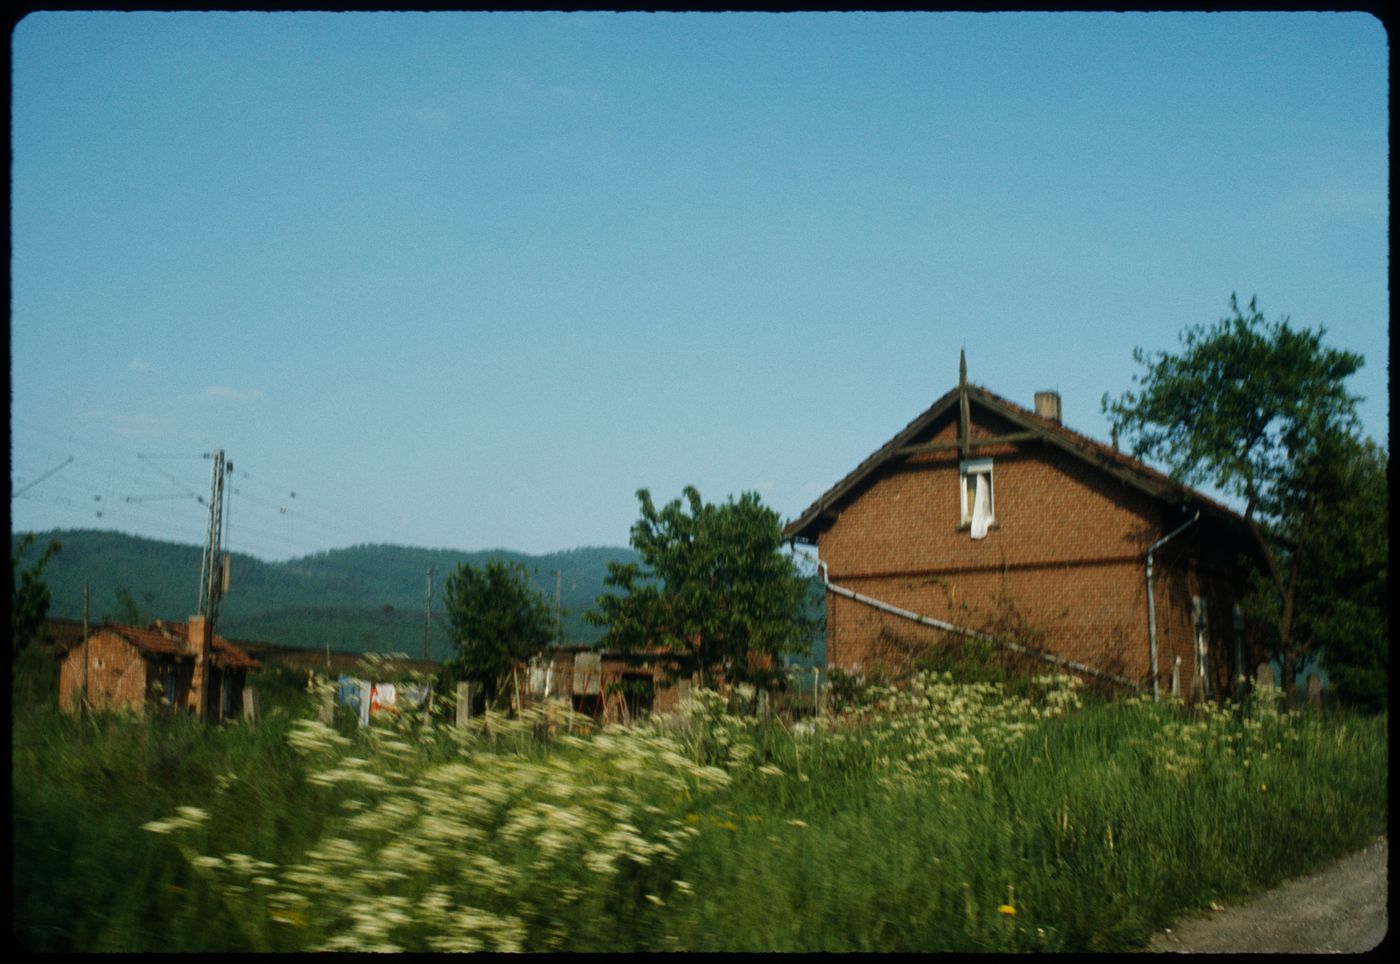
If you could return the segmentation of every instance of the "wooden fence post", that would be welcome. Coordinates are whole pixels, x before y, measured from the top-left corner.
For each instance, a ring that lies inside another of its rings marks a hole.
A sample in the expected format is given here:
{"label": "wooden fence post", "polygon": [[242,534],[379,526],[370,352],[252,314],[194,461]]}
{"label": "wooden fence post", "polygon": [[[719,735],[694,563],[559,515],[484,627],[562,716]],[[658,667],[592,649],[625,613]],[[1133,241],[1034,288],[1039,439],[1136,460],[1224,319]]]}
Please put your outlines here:
{"label": "wooden fence post", "polygon": [[256,724],[260,719],[260,706],[258,690],[254,687],[245,686],[242,693],[243,713],[244,720]]}
{"label": "wooden fence post", "polygon": [[334,718],[334,709],[336,694],[336,683],[328,683],[322,691],[317,717],[318,721],[328,725],[332,723]]}
{"label": "wooden fence post", "polygon": [[1322,689],[1319,675],[1315,672],[1307,674],[1306,683],[1306,691],[1308,704],[1316,710],[1322,710]]}
{"label": "wooden fence post", "polygon": [[473,688],[471,682],[458,682],[456,689],[456,726],[461,727],[467,726],[471,718],[471,707],[473,695]]}
{"label": "wooden fence post", "polygon": [[1256,688],[1260,690],[1272,689],[1274,685],[1272,670],[1269,663],[1265,662],[1258,665],[1256,673]]}

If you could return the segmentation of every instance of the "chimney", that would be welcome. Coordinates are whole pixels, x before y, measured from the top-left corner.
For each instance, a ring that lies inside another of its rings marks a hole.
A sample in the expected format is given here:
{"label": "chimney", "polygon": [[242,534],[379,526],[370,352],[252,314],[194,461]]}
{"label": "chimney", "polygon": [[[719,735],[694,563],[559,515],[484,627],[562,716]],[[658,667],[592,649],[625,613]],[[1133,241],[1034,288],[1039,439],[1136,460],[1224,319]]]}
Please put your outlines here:
{"label": "chimney", "polygon": [[194,656],[194,666],[188,696],[188,708],[200,719],[206,719],[208,705],[212,647],[212,627],[205,615],[192,615],[187,622],[188,647]]}
{"label": "chimney", "polygon": [[1061,402],[1059,393],[1055,391],[1043,391],[1035,393],[1035,414],[1057,424],[1061,423]]}
{"label": "chimney", "polygon": [[207,617],[203,615],[194,615],[189,617],[187,625],[187,640],[189,651],[197,656],[206,655],[212,650],[212,628],[209,624]]}

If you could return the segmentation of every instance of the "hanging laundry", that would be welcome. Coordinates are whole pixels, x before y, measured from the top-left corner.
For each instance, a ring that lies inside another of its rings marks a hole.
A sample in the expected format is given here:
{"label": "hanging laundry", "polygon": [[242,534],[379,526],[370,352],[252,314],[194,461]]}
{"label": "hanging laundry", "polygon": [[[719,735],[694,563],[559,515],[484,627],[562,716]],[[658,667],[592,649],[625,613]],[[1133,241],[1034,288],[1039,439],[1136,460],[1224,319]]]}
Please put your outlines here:
{"label": "hanging laundry", "polygon": [[380,683],[373,686],[370,699],[370,714],[375,715],[383,713],[398,714],[397,701],[397,694],[395,685],[390,683]]}
{"label": "hanging laundry", "polygon": [[985,537],[992,521],[988,483],[988,475],[980,472],[975,477],[975,492],[971,528],[971,538],[980,540]]}
{"label": "hanging laundry", "polygon": [[423,708],[431,698],[432,690],[432,683],[417,683],[415,684],[400,684],[397,689],[397,700],[400,705],[405,705],[415,708]]}
{"label": "hanging laundry", "polygon": [[342,673],[338,678],[336,698],[337,705],[347,706],[358,711],[360,702],[360,685],[361,681]]}

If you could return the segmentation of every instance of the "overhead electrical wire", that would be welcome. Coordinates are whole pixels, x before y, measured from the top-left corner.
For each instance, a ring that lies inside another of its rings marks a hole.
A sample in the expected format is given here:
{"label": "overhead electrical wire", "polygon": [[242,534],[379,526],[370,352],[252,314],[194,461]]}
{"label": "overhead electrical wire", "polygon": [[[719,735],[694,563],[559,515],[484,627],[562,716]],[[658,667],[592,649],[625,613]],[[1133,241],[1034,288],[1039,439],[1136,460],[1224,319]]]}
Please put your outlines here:
{"label": "overhead electrical wire", "polygon": [[[201,543],[207,534],[208,499],[194,490],[195,479],[180,476],[153,462],[157,460],[207,460],[208,453],[120,452],[105,444],[79,439],[18,418],[12,425],[26,430],[12,440],[14,478],[29,480],[11,496],[18,503],[30,502],[62,510],[65,525],[74,528],[108,527],[120,523],[143,535]],[[240,549],[245,545],[266,556],[290,558],[320,551],[324,543],[395,543],[395,539],[358,519],[314,503],[301,487],[270,481],[266,476],[231,470],[225,498],[242,504],[235,524],[227,526],[228,546]],[[42,478],[37,474],[61,459],[64,470]],[[179,491],[167,491],[153,476]]]}
{"label": "overhead electrical wire", "polygon": [[74,460],[74,456],[69,456],[66,460],[46,472],[20,489],[12,492],[11,499],[15,498],[19,495],[60,471]]}

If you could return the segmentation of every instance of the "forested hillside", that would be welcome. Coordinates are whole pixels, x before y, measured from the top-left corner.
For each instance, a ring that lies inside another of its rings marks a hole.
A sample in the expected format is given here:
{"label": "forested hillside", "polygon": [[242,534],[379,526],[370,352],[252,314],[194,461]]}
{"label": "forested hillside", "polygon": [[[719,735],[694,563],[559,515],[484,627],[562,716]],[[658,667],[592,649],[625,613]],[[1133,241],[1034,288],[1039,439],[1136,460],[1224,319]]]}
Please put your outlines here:
{"label": "forested hillside", "polygon": [[[624,547],[589,547],[536,556],[501,550],[471,552],[386,545],[360,545],[271,564],[237,553],[232,556],[230,588],[220,611],[219,632],[226,637],[310,648],[419,654],[423,653],[425,576],[433,568],[429,634],[431,658],[446,659],[452,648],[442,602],[444,580],[461,563],[480,565],[490,558],[522,563],[540,592],[553,603],[556,571],[560,571],[561,633],[563,643],[593,643],[602,632],[581,618],[602,590],[608,561],[637,561],[636,552]],[[156,618],[183,620],[197,610],[201,548],[105,531],[63,530],[38,533],[31,552],[36,553],[54,537],[63,548],[49,563],[44,574],[52,593],[51,616],[76,619],[82,616],[84,582],[88,583],[90,618],[140,622]],[[14,548],[21,535],[11,535]]]}

